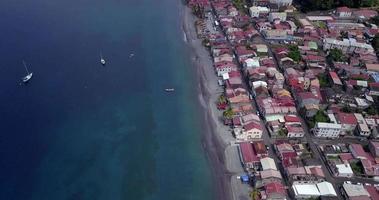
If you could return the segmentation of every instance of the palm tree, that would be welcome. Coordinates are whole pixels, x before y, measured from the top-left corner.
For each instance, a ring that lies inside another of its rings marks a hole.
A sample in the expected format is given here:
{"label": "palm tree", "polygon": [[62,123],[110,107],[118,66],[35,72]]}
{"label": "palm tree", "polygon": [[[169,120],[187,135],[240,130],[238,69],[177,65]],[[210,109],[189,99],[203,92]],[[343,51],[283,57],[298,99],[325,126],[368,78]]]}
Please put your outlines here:
{"label": "palm tree", "polygon": [[223,112],[223,116],[228,119],[232,119],[234,115],[234,110],[233,112],[232,108],[229,107],[226,111]]}
{"label": "palm tree", "polygon": [[227,102],[227,101],[224,95],[222,94],[221,94],[218,99],[219,103],[221,103],[222,104]]}
{"label": "palm tree", "polygon": [[258,189],[254,188],[252,192],[250,194],[251,199],[253,200],[257,200],[259,196],[258,197],[259,193]]}

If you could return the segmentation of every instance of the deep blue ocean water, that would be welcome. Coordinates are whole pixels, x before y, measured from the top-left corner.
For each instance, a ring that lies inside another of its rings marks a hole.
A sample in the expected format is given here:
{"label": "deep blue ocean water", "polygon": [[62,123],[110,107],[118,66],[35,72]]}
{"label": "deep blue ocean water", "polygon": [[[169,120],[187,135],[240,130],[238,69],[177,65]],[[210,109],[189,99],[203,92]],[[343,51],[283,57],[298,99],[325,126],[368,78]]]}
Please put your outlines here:
{"label": "deep blue ocean water", "polygon": [[[181,29],[180,7],[182,2],[175,0],[0,0],[0,200],[87,200],[124,200],[163,199],[167,200],[210,199],[214,198],[210,169],[201,146],[201,116],[197,100],[197,84]],[[22,60],[26,61],[35,76],[27,86],[19,86],[20,78],[25,75]],[[104,68],[99,62],[100,50],[108,63]],[[176,92],[171,94],[164,92],[165,87],[175,87]]]}

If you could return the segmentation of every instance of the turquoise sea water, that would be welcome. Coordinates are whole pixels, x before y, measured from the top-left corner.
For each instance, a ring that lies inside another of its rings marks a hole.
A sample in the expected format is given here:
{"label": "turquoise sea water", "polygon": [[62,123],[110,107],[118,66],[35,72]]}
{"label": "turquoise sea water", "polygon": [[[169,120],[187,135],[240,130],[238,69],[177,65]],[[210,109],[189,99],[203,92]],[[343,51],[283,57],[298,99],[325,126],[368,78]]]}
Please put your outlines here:
{"label": "turquoise sea water", "polygon": [[[40,200],[117,199],[137,200],[148,199],[210,199],[214,197],[210,172],[201,144],[202,119],[197,99],[197,85],[194,72],[191,68],[189,55],[182,37],[180,11],[182,2],[171,0],[64,0],[1,0],[0,5],[0,54],[2,59],[0,69],[0,199]],[[23,59],[27,62],[34,74],[32,81],[25,87],[18,84],[25,72],[22,66]],[[103,68],[99,62],[100,50],[108,62]],[[163,90],[168,87],[175,87],[176,92],[169,94]]]}

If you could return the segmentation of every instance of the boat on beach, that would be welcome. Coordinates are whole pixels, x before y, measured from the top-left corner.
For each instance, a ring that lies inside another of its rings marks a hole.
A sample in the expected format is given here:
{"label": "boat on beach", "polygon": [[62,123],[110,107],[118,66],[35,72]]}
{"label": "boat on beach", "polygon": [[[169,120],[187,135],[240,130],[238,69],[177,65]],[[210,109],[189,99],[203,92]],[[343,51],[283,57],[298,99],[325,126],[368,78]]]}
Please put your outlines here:
{"label": "boat on beach", "polygon": [[22,82],[25,83],[29,82],[33,76],[33,73],[28,71],[28,69],[26,65],[25,61],[23,61],[23,64],[27,73],[27,75],[22,78]]}
{"label": "boat on beach", "polygon": [[168,92],[174,92],[176,90],[173,88],[166,88],[165,91]]}

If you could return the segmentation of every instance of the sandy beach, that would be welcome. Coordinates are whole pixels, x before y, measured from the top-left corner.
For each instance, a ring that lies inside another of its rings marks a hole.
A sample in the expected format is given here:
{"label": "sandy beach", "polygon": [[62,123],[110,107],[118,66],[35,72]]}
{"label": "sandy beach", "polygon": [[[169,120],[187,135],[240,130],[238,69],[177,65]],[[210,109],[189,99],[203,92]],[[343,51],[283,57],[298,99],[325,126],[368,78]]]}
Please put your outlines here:
{"label": "sandy beach", "polygon": [[[238,170],[233,170],[233,165],[240,165],[239,161],[235,161],[239,157],[235,158],[235,157],[237,147],[232,146],[234,139],[228,126],[223,125],[222,120],[222,111],[217,110],[216,103],[218,98],[223,92],[223,88],[217,84],[218,78],[215,73],[213,66],[212,59],[207,49],[202,45],[201,40],[197,38],[196,31],[194,24],[196,18],[187,7],[183,6],[183,30],[185,33],[185,37],[191,51],[191,57],[193,61],[193,65],[196,69],[197,75],[198,73],[199,100],[204,110],[204,117],[205,121],[204,126],[203,143],[203,147],[210,163],[214,179],[214,184],[217,199],[225,200],[236,199],[233,193],[232,188],[238,187],[238,181],[233,181],[236,173],[241,173],[242,168]],[[232,162],[234,164],[228,164]]]}

